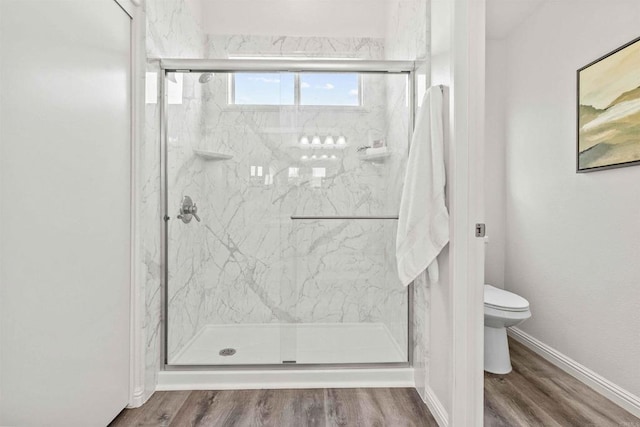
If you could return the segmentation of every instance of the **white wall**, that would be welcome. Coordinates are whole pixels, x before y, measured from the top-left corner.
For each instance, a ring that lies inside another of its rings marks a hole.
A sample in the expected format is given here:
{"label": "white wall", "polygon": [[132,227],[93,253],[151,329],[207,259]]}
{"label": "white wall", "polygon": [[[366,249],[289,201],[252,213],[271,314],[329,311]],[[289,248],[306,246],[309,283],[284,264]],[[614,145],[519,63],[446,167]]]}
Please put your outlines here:
{"label": "white wall", "polygon": [[0,122],[0,165],[2,205],[0,211],[0,339],[0,426],[75,426],[106,425],[125,407],[129,399],[131,258],[131,19],[114,1],[33,1],[0,1]]}
{"label": "white wall", "polygon": [[[440,282],[429,287],[429,304],[427,337],[429,358],[427,366],[426,389],[437,398],[447,413],[451,413],[452,383],[452,327],[451,286],[449,246],[446,246],[438,258],[440,273]],[[451,42],[450,38],[451,22],[451,8],[449,0],[431,0],[431,32],[432,52],[437,53],[431,57],[431,85],[443,84],[446,88],[451,86]],[[448,128],[445,124],[445,152],[447,168],[447,200],[449,204],[452,184],[452,177],[449,156],[450,151]],[[446,90],[444,114],[448,114],[450,90]],[[444,124],[449,123],[448,118],[444,118]]]}
{"label": "white wall", "polygon": [[505,287],[527,298],[531,303],[532,318],[521,325],[524,331],[636,395],[640,395],[640,193],[640,166],[582,174],[575,174],[576,70],[589,62],[637,37],[640,19],[640,4],[635,0],[606,1],[548,1],[510,35],[507,40],[508,86],[506,121],[506,196],[507,231]]}
{"label": "white wall", "polygon": [[505,197],[505,122],[506,82],[508,68],[506,57],[506,44],[504,40],[487,40],[486,51],[486,91],[485,132],[485,177],[486,181],[485,198],[485,221],[487,228],[487,241],[485,263],[485,282],[504,289],[506,216]]}

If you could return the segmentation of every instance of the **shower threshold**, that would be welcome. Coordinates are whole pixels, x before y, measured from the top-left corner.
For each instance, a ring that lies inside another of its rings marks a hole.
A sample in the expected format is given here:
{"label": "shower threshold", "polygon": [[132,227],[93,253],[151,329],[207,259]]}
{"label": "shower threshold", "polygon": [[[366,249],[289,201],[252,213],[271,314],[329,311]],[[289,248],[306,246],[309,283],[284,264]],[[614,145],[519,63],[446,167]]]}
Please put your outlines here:
{"label": "shower threshold", "polygon": [[394,338],[387,326],[381,323],[302,323],[290,324],[272,323],[270,324],[246,324],[206,325],[169,360],[169,364],[173,366],[216,365],[248,365],[311,364],[315,365],[332,364],[407,363],[406,346],[400,346]]}

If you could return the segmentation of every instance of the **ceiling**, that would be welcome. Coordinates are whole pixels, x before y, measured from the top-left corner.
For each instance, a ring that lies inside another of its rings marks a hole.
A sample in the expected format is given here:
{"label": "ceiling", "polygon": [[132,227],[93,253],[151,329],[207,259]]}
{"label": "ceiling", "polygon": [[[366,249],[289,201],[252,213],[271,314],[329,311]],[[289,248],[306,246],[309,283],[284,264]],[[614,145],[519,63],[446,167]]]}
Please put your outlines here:
{"label": "ceiling", "polygon": [[486,7],[486,31],[488,39],[502,39],[508,36],[511,31],[520,24],[538,8],[546,0],[487,0]]}

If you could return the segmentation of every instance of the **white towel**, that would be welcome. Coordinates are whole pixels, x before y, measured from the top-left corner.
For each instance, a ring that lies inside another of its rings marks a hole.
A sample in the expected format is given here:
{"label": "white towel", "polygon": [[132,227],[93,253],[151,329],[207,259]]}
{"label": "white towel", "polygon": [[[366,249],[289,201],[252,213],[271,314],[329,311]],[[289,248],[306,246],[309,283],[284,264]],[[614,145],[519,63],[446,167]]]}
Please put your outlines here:
{"label": "white towel", "polygon": [[428,269],[430,283],[438,282],[438,273],[437,256],[449,241],[449,217],[445,202],[445,181],[443,119],[443,97],[440,87],[431,87],[426,93],[419,111],[412,140],[400,206],[396,246],[396,253],[398,272],[402,284],[408,286],[423,270]]}

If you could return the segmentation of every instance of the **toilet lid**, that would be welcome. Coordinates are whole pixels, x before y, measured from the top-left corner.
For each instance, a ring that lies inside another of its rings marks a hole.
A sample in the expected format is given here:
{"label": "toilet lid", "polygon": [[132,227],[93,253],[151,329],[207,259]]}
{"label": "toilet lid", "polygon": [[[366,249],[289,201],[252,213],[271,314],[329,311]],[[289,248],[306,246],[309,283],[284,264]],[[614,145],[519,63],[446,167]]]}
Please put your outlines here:
{"label": "toilet lid", "polygon": [[529,309],[529,303],[525,298],[510,292],[485,284],[484,289],[484,302],[485,306],[507,311],[525,311]]}

